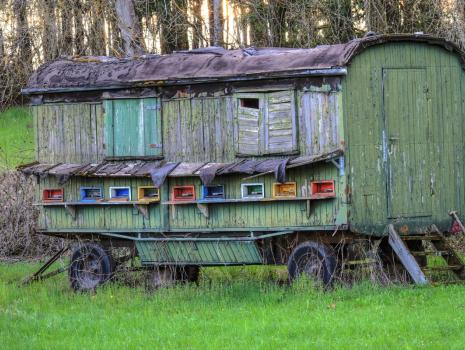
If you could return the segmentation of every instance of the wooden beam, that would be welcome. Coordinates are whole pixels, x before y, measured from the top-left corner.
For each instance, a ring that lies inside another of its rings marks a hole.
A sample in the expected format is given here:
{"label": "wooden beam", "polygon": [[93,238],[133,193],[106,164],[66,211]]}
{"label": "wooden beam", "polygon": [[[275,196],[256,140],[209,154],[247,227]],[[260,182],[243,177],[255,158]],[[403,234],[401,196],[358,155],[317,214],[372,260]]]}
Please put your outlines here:
{"label": "wooden beam", "polygon": [[138,211],[139,213],[143,215],[146,220],[149,220],[149,216],[148,205],[142,204],[134,204],[134,206]]}
{"label": "wooden beam", "polygon": [[69,215],[71,216],[73,220],[76,220],[77,216],[77,212],[76,207],[71,205],[65,204],[64,207]]}
{"label": "wooden beam", "polygon": [[388,227],[389,231],[389,239],[388,241],[390,245],[403,265],[406,269],[416,284],[427,284],[428,281],[420,267],[415,259],[403,241],[394,228],[394,227],[391,223]]}
{"label": "wooden beam", "polygon": [[209,217],[209,211],[208,204],[201,203],[197,203],[197,206],[201,213],[207,218]]}

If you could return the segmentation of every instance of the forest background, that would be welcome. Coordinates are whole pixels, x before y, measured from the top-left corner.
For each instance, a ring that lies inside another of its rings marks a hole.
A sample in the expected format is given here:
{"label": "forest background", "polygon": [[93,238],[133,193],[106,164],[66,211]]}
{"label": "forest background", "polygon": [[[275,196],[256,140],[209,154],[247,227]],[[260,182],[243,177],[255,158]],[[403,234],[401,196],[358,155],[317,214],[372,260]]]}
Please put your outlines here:
{"label": "forest background", "polygon": [[61,56],[139,56],[145,54],[166,54],[174,51],[212,46],[234,48],[251,46],[284,47],[310,47],[347,41],[364,35],[370,31],[378,33],[407,33],[422,32],[446,38],[465,48],[465,0],[231,0],[0,0],[0,110],[23,101],[19,90],[24,87],[31,72],[41,64]]}

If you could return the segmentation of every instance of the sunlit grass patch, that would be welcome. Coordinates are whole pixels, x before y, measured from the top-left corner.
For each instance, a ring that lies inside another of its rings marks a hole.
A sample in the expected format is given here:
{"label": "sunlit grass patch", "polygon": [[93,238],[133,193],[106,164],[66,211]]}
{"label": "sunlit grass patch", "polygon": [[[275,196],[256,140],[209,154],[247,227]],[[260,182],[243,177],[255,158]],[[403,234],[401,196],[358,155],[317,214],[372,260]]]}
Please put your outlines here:
{"label": "sunlit grass patch", "polygon": [[33,118],[29,107],[12,107],[0,114],[0,170],[13,169],[18,165],[33,161],[34,156],[34,141]]}
{"label": "sunlit grass patch", "polygon": [[435,348],[462,349],[465,339],[463,328],[465,321],[465,287],[452,285],[436,287],[392,286],[385,288],[365,281],[350,288],[337,287],[328,293],[316,290],[302,282],[291,286],[277,283],[281,268],[255,267],[211,268],[203,269],[199,284],[181,284],[149,294],[142,286],[132,288],[117,282],[106,285],[93,294],[86,293],[74,294],[69,287],[66,274],[27,286],[20,286],[17,281],[37,268],[37,264],[20,263],[12,265],[0,265],[0,336],[3,348],[10,349],[79,349],[86,348],[99,349],[130,348],[153,349],[167,348],[220,349],[290,349],[303,348],[348,349]]}

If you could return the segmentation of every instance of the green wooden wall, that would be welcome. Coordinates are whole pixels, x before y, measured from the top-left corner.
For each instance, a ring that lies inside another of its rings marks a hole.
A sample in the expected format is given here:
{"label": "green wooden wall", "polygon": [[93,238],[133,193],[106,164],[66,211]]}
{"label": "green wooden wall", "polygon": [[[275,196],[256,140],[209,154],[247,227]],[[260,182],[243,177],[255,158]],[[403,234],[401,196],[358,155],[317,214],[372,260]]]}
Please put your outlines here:
{"label": "green wooden wall", "polygon": [[[337,199],[316,200],[311,202],[310,216],[307,218],[306,201],[255,202],[245,203],[209,203],[209,217],[207,218],[202,214],[195,204],[183,205],[151,204],[149,208],[149,220],[145,219],[133,206],[94,206],[78,207],[76,220],[73,220],[63,207],[45,207],[41,214],[40,228],[51,230],[82,229],[109,230],[114,232],[123,231],[188,231],[207,231],[219,229],[236,230],[276,230],[291,227],[309,227],[309,229],[317,229],[346,223],[346,209],[342,202],[343,178],[338,176],[338,169],[332,163],[323,163],[316,167],[303,167],[294,169],[288,173],[288,180],[297,182],[297,197],[302,195],[301,187],[313,180],[324,179],[336,179]],[[103,187],[107,199],[110,186],[131,186],[133,201],[137,198],[137,186],[150,185],[150,179],[146,178],[73,178],[63,186],[59,186],[54,176],[41,180],[38,189],[38,197],[44,188],[64,188],[65,202],[79,201],[79,190],[80,186],[93,187]],[[247,181],[243,181],[241,176],[231,175],[216,179],[216,183],[225,185],[226,198],[240,198],[241,182],[264,182],[265,186],[265,198],[271,198],[274,179],[273,175],[267,175]],[[168,191],[174,185],[195,185],[198,199],[200,197],[201,185],[199,177],[189,178],[169,178],[161,192],[161,203],[169,200]]]}
{"label": "green wooden wall", "polygon": [[36,143],[36,160],[45,163],[80,163],[97,162],[102,161],[105,156],[104,137],[104,118],[101,103],[71,103],[67,104],[48,104],[32,107],[33,112]]}
{"label": "green wooden wall", "polygon": [[347,169],[350,169],[348,181],[351,195],[350,222],[354,231],[378,234],[384,233],[388,223],[396,223],[404,233],[422,230],[433,223],[446,230],[451,222],[448,212],[453,209],[465,214],[465,158],[464,146],[465,116],[464,109],[465,75],[457,56],[441,47],[416,43],[387,43],[366,50],[354,59],[349,67],[347,76],[343,83],[343,94],[345,129],[345,142],[347,146]]}
{"label": "green wooden wall", "polygon": [[[237,99],[244,94],[234,94],[211,97],[188,97],[159,100],[153,98],[112,100],[104,101],[104,109],[101,104],[75,103],[46,104],[33,107],[37,133],[37,160],[46,163],[76,163],[99,162],[106,156],[162,156],[169,161],[202,162],[233,162],[238,152],[238,140]],[[341,117],[341,92],[327,90],[323,91],[312,91],[310,86],[308,90],[296,91],[291,110],[297,115],[293,123],[284,124],[294,129],[294,137],[282,138],[292,130],[282,130],[281,124],[274,122],[268,122],[270,131],[265,134],[270,149],[267,153],[282,149],[293,153],[295,149],[302,155],[313,155],[332,150],[339,145],[339,121]],[[260,92],[265,97],[279,96],[284,93],[271,92],[267,94]]]}

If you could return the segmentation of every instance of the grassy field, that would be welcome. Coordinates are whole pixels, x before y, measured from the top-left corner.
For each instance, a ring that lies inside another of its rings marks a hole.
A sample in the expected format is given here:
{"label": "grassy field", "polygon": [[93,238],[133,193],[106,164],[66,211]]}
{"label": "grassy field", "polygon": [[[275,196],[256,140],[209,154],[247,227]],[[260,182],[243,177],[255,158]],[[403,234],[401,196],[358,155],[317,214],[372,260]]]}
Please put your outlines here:
{"label": "grassy field", "polygon": [[[0,348],[5,349],[263,349],[463,349],[465,342],[465,290],[464,286],[416,287],[394,287],[384,288],[363,282],[351,289],[341,288],[325,294],[299,282],[291,287],[278,285],[276,271],[265,267],[213,268],[203,270],[200,285],[182,285],[149,294],[141,287],[132,288],[120,283],[113,283],[98,290],[96,294],[73,294],[64,275],[28,286],[21,286],[20,280],[38,268],[38,263],[0,264]],[[33,137],[32,120],[28,108],[13,108],[0,115],[0,170],[33,160]]]}
{"label": "grassy field", "polygon": [[32,116],[28,107],[13,107],[0,114],[0,170],[15,168],[17,165],[29,162],[33,160],[34,152],[34,133],[32,123]]}
{"label": "grassy field", "polygon": [[33,264],[20,263],[12,265],[0,264],[0,337],[3,349],[259,349],[463,349],[465,342],[465,289],[461,286],[382,288],[363,283],[351,289],[340,289],[326,293],[318,292],[302,284],[291,287],[278,286],[263,268],[208,269],[204,271],[199,285],[181,286],[162,290],[152,295],[147,294],[143,288],[132,288],[113,283],[92,295],[71,293],[64,275],[25,287],[18,284],[19,280],[38,266]]}

